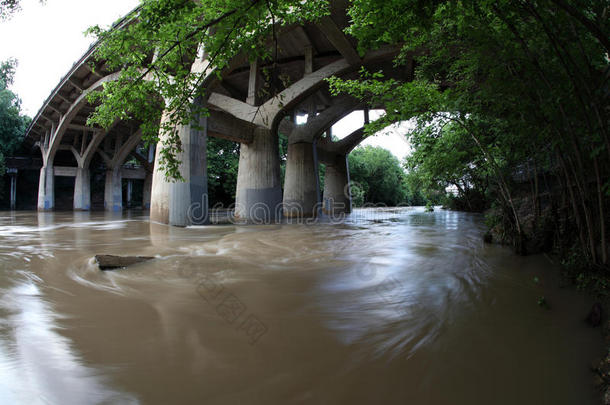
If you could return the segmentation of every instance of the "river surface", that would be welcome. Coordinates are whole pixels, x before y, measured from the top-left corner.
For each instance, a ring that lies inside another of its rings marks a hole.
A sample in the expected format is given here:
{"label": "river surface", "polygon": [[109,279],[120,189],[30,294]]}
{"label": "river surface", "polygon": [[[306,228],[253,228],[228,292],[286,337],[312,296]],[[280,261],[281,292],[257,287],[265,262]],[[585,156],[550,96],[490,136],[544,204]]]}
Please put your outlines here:
{"label": "river surface", "polygon": [[[397,211],[358,210],[342,224],[195,227],[183,229],[149,223],[144,213],[131,212],[117,218],[103,213],[0,213],[0,404],[494,404],[597,404],[598,400],[588,365],[604,352],[600,332],[585,326],[584,319],[593,302],[571,288],[559,288],[557,267],[544,256],[517,257],[504,247],[483,245],[483,216],[445,211],[427,213],[417,208]],[[117,271],[101,272],[91,258],[96,254],[156,256],[154,260]],[[536,305],[542,295],[550,305],[550,311]]]}

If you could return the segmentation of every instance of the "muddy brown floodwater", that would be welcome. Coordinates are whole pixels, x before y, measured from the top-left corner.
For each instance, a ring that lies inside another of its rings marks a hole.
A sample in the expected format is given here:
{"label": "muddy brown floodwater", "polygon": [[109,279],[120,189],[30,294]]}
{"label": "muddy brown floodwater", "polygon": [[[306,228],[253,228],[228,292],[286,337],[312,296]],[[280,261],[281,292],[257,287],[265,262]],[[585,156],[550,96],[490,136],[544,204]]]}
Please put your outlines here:
{"label": "muddy brown floodwater", "polygon": [[[0,404],[454,404],[596,404],[598,400],[588,365],[604,351],[599,330],[589,329],[583,322],[592,300],[570,288],[559,289],[557,267],[543,256],[517,257],[506,248],[482,244],[483,218],[477,215],[444,211],[424,213],[422,208],[391,211],[359,210],[342,224],[195,227],[183,229],[151,224],[142,213],[130,213],[118,218],[99,213],[0,213]],[[118,271],[100,272],[92,262],[94,254],[157,256],[155,260]],[[541,309],[536,303],[544,295],[552,309]]]}

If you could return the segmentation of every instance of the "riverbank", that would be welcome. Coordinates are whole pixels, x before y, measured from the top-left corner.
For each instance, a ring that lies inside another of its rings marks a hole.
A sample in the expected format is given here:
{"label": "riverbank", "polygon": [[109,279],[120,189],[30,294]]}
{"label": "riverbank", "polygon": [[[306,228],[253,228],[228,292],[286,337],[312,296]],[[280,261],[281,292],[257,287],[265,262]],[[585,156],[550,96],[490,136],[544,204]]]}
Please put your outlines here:
{"label": "riverbank", "polygon": [[[594,382],[601,392],[601,403],[604,405],[610,405],[610,320],[605,320],[603,324],[602,331],[606,348],[606,354],[598,359],[593,361],[591,368],[594,373]],[[608,313],[609,306],[607,301],[603,306],[604,313]]]}
{"label": "riverbank", "polygon": [[512,222],[497,208],[488,209],[485,214],[488,229],[484,236],[485,243],[494,243],[511,247],[516,254],[527,255],[543,253],[553,262],[561,267],[561,285],[584,291],[597,302],[589,314],[583,314],[583,319],[593,317],[588,320],[589,325],[599,330],[605,342],[605,350],[598,359],[591,362],[594,383],[600,392],[602,405],[610,405],[610,318],[610,276],[604,266],[588,264],[584,254],[580,253],[575,240],[577,236],[569,219],[561,215],[562,208],[550,203],[544,204],[536,208],[530,198],[521,198],[514,201],[520,219],[521,235],[517,236]]}

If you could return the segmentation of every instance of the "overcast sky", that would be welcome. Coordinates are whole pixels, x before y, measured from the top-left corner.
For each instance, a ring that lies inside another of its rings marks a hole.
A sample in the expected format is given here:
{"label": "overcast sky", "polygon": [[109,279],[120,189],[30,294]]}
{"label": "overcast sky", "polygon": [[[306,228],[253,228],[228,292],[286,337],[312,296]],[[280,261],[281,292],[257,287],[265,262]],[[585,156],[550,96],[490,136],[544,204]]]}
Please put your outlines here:
{"label": "overcast sky", "polygon": [[[84,30],[93,25],[108,26],[134,8],[140,1],[133,0],[47,0],[43,6],[38,0],[22,0],[22,10],[13,16],[11,20],[0,23],[0,61],[15,57],[19,64],[12,89],[21,98],[23,111],[33,117],[38,111],[42,104],[61,79],[90,46],[94,39],[83,36]],[[405,123],[402,130],[392,130],[368,139],[362,143],[387,148],[401,160],[409,153],[409,145],[399,133],[404,133]],[[363,125],[363,112],[354,112],[346,117],[333,128],[333,134],[341,138],[349,134]]]}

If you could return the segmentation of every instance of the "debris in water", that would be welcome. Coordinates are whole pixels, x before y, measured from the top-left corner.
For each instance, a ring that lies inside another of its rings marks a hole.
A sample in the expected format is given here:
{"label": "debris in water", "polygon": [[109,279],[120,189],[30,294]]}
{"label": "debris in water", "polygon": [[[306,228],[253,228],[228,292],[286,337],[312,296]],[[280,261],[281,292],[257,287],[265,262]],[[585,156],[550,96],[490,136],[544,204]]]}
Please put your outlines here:
{"label": "debris in water", "polygon": [[95,260],[99,266],[100,270],[109,270],[123,268],[127,267],[131,265],[147,261],[154,259],[154,257],[138,256],[126,256],[104,255],[96,255]]}

